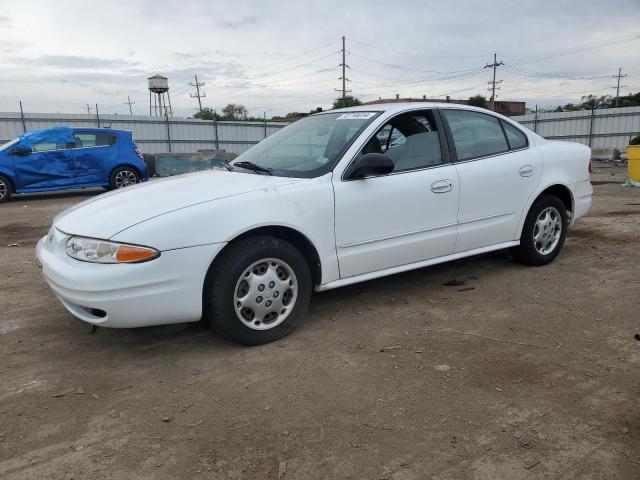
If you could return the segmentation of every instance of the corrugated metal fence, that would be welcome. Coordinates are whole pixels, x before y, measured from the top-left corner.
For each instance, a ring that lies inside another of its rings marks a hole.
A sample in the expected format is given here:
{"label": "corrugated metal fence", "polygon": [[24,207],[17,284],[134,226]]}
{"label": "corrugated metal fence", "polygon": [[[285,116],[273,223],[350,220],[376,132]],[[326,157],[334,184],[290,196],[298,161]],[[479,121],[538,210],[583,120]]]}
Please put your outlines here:
{"label": "corrugated metal fence", "polygon": [[562,140],[582,143],[593,148],[614,148],[623,149],[631,137],[640,134],[640,107],[585,110],[570,112],[556,112],[532,113],[521,116],[515,116],[511,118],[547,139]]}
{"label": "corrugated metal fence", "polygon": [[18,113],[0,113],[0,142],[3,143],[12,139],[27,130],[40,129],[63,124],[72,127],[107,127],[132,131],[134,139],[144,153],[163,153],[172,152],[183,153],[206,149],[220,149],[239,154],[286,125],[286,123],[272,122],[218,122],[205,120],[140,116],[108,115],[31,113],[22,115]]}

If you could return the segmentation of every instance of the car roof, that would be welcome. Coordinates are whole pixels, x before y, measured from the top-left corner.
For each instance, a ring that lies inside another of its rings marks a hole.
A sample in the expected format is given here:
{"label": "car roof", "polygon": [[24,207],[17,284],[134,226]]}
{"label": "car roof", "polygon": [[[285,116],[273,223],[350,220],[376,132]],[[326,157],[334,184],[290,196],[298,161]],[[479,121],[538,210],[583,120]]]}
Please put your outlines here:
{"label": "car roof", "polygon": [[127,132],[127,130],[114,129],[110,128],[98,127],[90,128],[92,127],[70,127],[76,132],[94,132],[98,131],[108,133],[118,133]]}
{"label": "car roof", "polygon": [[379,112],[394,113],[408,110],[445,108],[450,109],[454,109],[475,111],[497,115],[499,114],[483,108],[460,104],[456,104],[444,102],[391,102],[387,103],[380,103],[350,107],[322,112],[323,113],[349,112],[372,111]]}

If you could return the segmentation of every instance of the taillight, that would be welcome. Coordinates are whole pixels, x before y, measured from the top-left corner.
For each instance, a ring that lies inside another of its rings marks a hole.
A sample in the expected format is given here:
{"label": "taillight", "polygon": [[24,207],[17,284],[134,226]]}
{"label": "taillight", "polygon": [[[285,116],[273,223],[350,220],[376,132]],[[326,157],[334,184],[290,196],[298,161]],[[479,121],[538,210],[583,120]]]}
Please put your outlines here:
{"label": "taillight", "polygon": [[592,173],[593,169],[592,165],[592,161],[591,159],[589,160],[588,169],[589,173]]}
{"label": "taillight", "polygon": [[134,150],[136,154],[137,154],[140,159],[144,160],[143,154],[142,153],[138,147],[134,147]]}

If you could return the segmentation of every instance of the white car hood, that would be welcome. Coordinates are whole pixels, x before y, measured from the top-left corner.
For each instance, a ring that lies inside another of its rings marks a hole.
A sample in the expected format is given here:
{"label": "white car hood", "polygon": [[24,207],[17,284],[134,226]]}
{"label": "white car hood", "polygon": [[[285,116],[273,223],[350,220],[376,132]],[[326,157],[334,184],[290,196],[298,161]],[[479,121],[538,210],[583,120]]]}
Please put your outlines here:
{"label": "white car hood", "polygon": [[283,185],[299,182],[305,180],[247,173],[231,172],[220,170],[191,173],[164,179],[153,180],[134,186],[104,194],[78,204],[64,211],[53,220],[56,228],[68,234],[105,239],[109,239],[121,231],[134,225],[169,212],[218,199],[264,189],[274,189]]}

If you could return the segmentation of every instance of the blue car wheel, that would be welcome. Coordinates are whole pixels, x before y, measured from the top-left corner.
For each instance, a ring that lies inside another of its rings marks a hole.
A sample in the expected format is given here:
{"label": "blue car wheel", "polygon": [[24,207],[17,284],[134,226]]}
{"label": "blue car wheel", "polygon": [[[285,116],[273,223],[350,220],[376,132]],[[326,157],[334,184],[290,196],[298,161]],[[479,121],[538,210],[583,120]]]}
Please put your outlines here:
{"label": "blue car wheel", "polygon": [[123,166],[117,168],[113,170],[110,176],[110,188],[111,190],[123,188],[134,185],[140,182],[140,174],[134,168],[127,166]]}
{"label": "blue car wheel", "polygon": [[10,199],[12,191],[12,185],[10,181],[4,176],[0,174],[0,203],[6,202]]}

